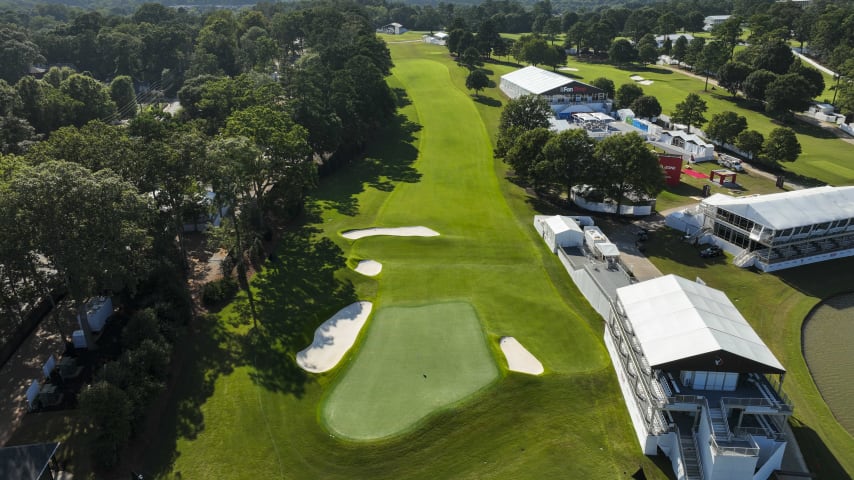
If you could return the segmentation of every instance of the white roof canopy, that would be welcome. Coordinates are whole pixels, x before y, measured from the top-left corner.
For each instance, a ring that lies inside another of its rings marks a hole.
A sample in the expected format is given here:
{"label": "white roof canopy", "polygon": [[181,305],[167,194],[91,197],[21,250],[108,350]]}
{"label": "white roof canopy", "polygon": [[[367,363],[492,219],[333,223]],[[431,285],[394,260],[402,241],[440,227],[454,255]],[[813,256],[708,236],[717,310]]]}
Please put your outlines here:
{"label": "white roof canopy", "polygon": [[547,218],[545,221],[553,233],[558,234],[567,231],[575,231],[582,233],[581,228],[572,218],[556,215]]}
{"label": "white roof canopy", "polygon": [[573,80],[565,76],[538,68],[534,66],[529,66],[504,75],[503,74],[502,79],[509,81],[534,94],[540,94],[573,82]]}
{"label": "white roof canopy", "polygon": [[672,362],[722,350],[780,371],[785,369],[723,292],[674,275],[668,275],[617,289],[618,299],[640,343],[649,364],[654,367]]}
{"label": "white roof canopy", "polygon": [[827,186],[821,187],[742,198],[719,194],[715,194],[702,201],[706,204],[717,206],[762,225],[777,230],[822,223],[837,220],[842,220],[854,217],[854,187],[836,187]]}

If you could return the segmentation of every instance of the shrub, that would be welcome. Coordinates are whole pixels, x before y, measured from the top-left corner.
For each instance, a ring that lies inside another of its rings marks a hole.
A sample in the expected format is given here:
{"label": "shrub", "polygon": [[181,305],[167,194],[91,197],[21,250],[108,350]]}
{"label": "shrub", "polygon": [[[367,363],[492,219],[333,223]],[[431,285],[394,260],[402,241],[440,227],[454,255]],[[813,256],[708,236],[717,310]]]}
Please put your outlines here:
{"label": "shrub", "polygon": [[92,385],[81,393],[79,397],[79,405],[88,418],[93,420],[95,436],[93,443],[93,458],[98,465],[107,468],[112,468],[117,464],[120,451],[127,442],[131,433],[131,404],[126,393],[121,388],[104,381]]}
{"label": "shrub", "polygon": [[122,331],[122,344],[125,349],[133,349],[140,345],[144,340],[153,338],[158,339],[162,338],[159,329],[159,322],[155,312],[152,307],[136,312],[127,323]]}
{"label": "shrub", "polygon": [[234,297],[237,292],[238,288],[236,281],[228,277],[212,281],[204,285],[202,291],[202,300],[206,307],[211,307],[221,305]]}

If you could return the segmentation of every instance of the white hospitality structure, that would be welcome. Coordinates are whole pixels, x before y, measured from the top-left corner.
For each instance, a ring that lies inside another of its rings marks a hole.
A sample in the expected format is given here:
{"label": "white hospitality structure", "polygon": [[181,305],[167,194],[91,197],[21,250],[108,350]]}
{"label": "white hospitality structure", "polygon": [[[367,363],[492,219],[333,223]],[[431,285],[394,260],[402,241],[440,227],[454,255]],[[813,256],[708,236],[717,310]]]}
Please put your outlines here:
{"label": "white hospitality structure", "polygon": [[683,231],[701,243],[713,243],[735,255],[734,264],[741,267],[753,266],[761,270],[768,272],[854,255],[854,187],[836,187],[827,186],[744,198],[717,193],[701,201],[699,206],[669,215],[666,221],[669,226]]}
{"label": "white hospitality structure", "polygon": [[697,135],[678,130],[665,130],[659,132],[654,142],[664,145],[681,152],[685,155],[690,155],[693,161],[697,162],[710,161],[714,160],[714,145],[706,141]]}
{"label": "white hospitality structure", "polygon": [[764,480],[780,468],[787,443],[785,424],[793,409],[781,391],[784,368],[723,292],[674,275],[667,275],[617,289],[605,330],[605,341],[643,454],[655,455],[660,451],[668,456],[678,480]]}
{"label": "white hospitality structure", "polygon": [[563,75],[538,68],[534,66],[529,66],[501,76],[499,87],[509,98],[514,99],[527,95],[536,95],[545,98],[555,112],[568,117],[571,113],[586,112],[610,112],[610,102],[606,97],[605,92],[598,88],[578,81]]}

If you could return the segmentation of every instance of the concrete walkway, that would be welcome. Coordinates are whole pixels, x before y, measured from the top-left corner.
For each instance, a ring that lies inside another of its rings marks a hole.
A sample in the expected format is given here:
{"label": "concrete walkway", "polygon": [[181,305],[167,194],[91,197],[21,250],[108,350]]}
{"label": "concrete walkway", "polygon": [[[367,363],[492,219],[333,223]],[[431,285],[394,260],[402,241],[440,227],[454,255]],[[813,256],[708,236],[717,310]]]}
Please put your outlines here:
{"label": "concrete walkway", "polygon": [[815,68],[835,78],[838,74],[834,72],[828,68],[818,63],[812,59],[804,55],[793,48],[792,51],[794,55],[795,55],[803,61],[809,64]]}

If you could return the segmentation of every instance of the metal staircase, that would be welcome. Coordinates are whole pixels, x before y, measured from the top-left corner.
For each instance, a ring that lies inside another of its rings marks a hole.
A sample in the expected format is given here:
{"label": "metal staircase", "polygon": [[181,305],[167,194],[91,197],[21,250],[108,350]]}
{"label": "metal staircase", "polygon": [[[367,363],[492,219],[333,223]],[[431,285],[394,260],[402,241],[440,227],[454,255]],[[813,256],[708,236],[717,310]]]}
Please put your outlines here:
{"label": "metal staircase", "polygon": [[680,443],[680,447],[682,454],[682,458],[685,469],[685,480],[700,480],[703,478],[700,470],[700,466],[697,449],[693,437],[690,435],[681,435],[679,439]]}
{"label": "metal staircase", "polygon": [[757,253],[749,250],[745,250],[733,259],[733,264],[738,267],[744,267],[752,265]]}
{"label": "metal staircase", "polygon": [[698,230],[689,236],[685,237],[685,241],[688,243],[693,243],[706,234],[711,232],[711,228],[707,227],[703,227]]}
{"label": "metal staircase", "polygon": [[722,409],[718,408],[709,408],[709,414],[714,432],[715,437],[719,439],[730,439],[731,434],[726,417],[725,417]]}

